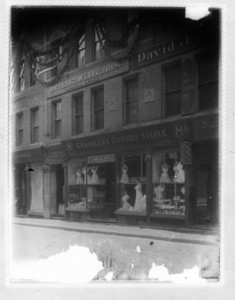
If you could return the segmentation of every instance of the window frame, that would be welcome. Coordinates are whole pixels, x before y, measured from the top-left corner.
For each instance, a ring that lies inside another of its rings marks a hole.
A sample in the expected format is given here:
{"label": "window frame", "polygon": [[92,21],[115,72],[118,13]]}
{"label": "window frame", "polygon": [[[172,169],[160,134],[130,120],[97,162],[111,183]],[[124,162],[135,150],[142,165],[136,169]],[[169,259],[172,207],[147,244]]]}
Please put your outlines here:
{"label": "window frame", "polygon": [[[200,112],[218,108],[219,96],[219,59],[215,54],[207,53],[204,52],[196,55],[195,54],[195,59],[197,67],[197,78],[196,76],[197,84],[196,82],[197,90],[197,104],[196,102],[197,111]],[[201,109],[200,100],[200,87],[207,85],[208,84],[216,84],[217,92],[217,104],[215,104],[209,107],[204,108],[202,107]],[[207,58],[212,60],[215,63],[217,63],[217,76],[215,76],[215,79],[208,79],[202,82],[199,81],[199,65],[200,61],[204,61],[208,59]]]}
{"label": "window frame", "polygon": [[[139,122],[139,101],[140,97],[139,92],[140,92],[139,83],[139,74],[133,74],[133,75],[129,77],[124,79],[123,82],[124,86],[123,91],[123,124],[126,125],[135,124]],[[129,82],[135,81],[136,80],[137,82],[137,91],[138,99],[134,101],[130,101],[129,104],[132,103],[136,103],[137,105],[138,112],[137,115],[137,120],[135,121],[128,121],[128,117],[129,118],[127,115],[129,111],[127,108],[128,104],[127,98],[128,88],[127,86]]]}
{"label": "window frame", "polygon": [[[36,143],[40,141],[39,135],[39,107],[35,107],[31,109],[31,144]],[[37,129],[38,131],[38,137],[36,140],[35,135],[35,129]],[[35,114],[37,111],[38,115],[37,122],[35,122]]]}
{"label": "window frame", "polygon": [[[98,35],[97,30],[99,30],[98,26],[99,25],[94,24],[93,33],[94,47],[93,49],[94,53],[93,57],[94,61],[102,59],[106,57],[106,50],[105,52],[104,47],[107,51],[106,45],[106,41],[104,37],[103,37],[101,32],[99,31],[99,34],[101,38],[101,40],[100,41]],[[96,47],[99,43],[100,45],[101,51],[101,55],[99,56],[97,55],[98,51],[97,52]]]}
{"label": "window frame", "polygon": [[[52,102],[52,137],[53,139],[57,139],[62,137],[62,103],[61,99],[58,99]],[[60,118],[57,118],[56,113],[57,115],[57,105],[59,102],[61,106],[60,111]],[[60,127],[60,134],[58,135],[56,135],[56,129],[58,125],[56,124],[61,124]]]}
{"label": "window frame", "polygon": [[[21,59],[19,62],[19,75],[18,79],[19,83],[19,92],[21,92],[25,90],[25,59]],[[20,67],[23,66],[23,69]],[[20,83],[24,82],[23,83],[23,84]]]}
{"label": "window frame", "polygon": [[[24,134],[23,117],[23,110],[22,112],[18,112],[16,115],[16,146],[19,146],[23,145],[24,139]],[[20,119],[21,117],[21,121]]]}
{"label": "window frame", "polygon": [[[84,132],[84,96],[83,92],[80,92],[80,93],[73,95],[72,96],[72,135],[78,135]],[[77,133],[76,126],[76,118],[82,118],[82,131],[78,132]],[[82,111],[77,113],[76,112],[76,103],[81,101],[82,103]]]}
{"label": "window frame", "polygon": [[[83,41],[78,49],[76,53],[75,60],[75,68],[80,68],[86,65],[86,35],[84,32],[78,42],[80,44],[81,41],[83,40]],[[83,59],[81,60],[82,62],[81,64],[79,63],[80,61],[79,57],[82,52],[84,52]]]}
{"label": "window frame", "polygon": [[[100,130],[104,129],[105,122],[104,117],[105,117],[104,110],[105,103],[104,94],[104,85],[102,85],[97,87],[96,87],[91,90],[92,104],[92,129],[93,131]],[[95,108],[95,94],[99,91],[103,90],[103,107],[99,108]],[[98,112],[103,112],[103,126],[98,128],[96,126],[96,117]]]}
{"label": "window frame", "polygon": [[[180,59],[162,66],[162,80],[164,88],[163,91],[163,106],[162,104],[163,110],[163,116],[166,117],[170,117],[177,116],[181,115],[182,111],[182,80],[181,76],[182,72],[182,64],[181,59]],[[179,69],[180,87],[169,90],[167,90],[166,85],[167,80],[166,75],[167,70],[168,70],[175,67],[179,67]],[[171,114],[168,113],[167,98],[167,94],[177,93],[178,91],[180,94],[180,108],[179,112]]]}

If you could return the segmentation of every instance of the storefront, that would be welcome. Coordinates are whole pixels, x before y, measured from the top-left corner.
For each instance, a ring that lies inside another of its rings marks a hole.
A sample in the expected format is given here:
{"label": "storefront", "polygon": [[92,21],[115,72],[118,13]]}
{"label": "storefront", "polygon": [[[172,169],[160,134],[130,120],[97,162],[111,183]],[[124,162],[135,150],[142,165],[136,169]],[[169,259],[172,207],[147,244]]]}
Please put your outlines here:
{"label": "storefront", "polygon": [[66,210],[68,219],[85,221],[90,218],[108,219],[123,223],[139,224],[154,223],[164,220],[189,225],[194,222],[194,199],[195,179],[193,175],[194,165],[193,159],[194,131],[193,127],[195,122],[191,119],[186,119],[181,121],[165,123],[101,135],[66,141],[62,142],[64,150],[68,159],[67,166],[68,172],[67,201]]}
{"label": "storefront", "polygon": [[13,153],[14,175],[14,183],[15,197],[14,195],[15,203],[15,214],[34,214],[38,215],[43,214],[43,175],[42,171],[43,159],[42,153],[40,148],[36,148],[28,150],[17,151]]}

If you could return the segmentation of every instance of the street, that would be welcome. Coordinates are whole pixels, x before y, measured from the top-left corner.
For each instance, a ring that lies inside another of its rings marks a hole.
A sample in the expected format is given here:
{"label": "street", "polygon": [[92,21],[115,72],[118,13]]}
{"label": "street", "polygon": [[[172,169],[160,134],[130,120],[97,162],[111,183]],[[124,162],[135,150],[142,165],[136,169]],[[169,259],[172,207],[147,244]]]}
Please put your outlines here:
{"label": "street", "polygon": [[[95,267],[90,279],[97,280],[141,280],[153,278],[153,267],[159,266],[157,272],[162,269],[164,274],[180,274],[186,269],[192,269],[197,266],[200,277],[212,279],[219,278],[219,247],[215,245],[208,245],[165,241],[161,240],[133,237],[128,237],[112,235],[70,231],[54,228],[47,228],[30,226],[18,224],[12,224],[12,259],[14,268],[11,274],[11,280],[16,281],[25,280],[29,279],[25,272],[30,265],[33,270],[31,274],[31,279],[37,281],[39,268],[35,264],[39,260],[41,267],[46,262],[56,257],[58,265],[54,262],[56,266],[56,273],[64,274],[63,277],[72,279],[70,272],[72,267],[82,270],[81,266],[86,269]],[[67,261],[66,253],[73,256],[73,260],[71,266]],[[47,266],[47,276],[49,276],[48,270],[54,268]],[[86,261],[90,263],[86,268]],[[75,279],[80,277],[76,274]],[[95,262],[91,267],[92,261]]]}

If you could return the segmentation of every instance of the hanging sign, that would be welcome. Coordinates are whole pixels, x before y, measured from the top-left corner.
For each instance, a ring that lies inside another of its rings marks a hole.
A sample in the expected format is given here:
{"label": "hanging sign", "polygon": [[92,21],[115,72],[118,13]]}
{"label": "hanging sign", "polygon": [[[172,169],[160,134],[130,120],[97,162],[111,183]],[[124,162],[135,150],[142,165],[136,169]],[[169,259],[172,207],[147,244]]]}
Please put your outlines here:
{"label": "hanging sign", "polygon": [[92,156],[88,156],[87,162],[89,163],[87,164],[93,164],[106,163],[115,162],[115,154],[107,154],[105,155],[100,155]]}

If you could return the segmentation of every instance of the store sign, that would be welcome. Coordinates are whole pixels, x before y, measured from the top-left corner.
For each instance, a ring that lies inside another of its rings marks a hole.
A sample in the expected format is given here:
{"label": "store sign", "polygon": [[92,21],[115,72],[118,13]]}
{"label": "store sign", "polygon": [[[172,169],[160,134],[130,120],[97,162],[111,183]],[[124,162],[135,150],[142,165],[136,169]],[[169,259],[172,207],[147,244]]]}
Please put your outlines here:
{"label": "store sign", "polygon": [[120,62],[111,62],[107,63],[95,68],[86,71],[81,73],[77,76],[63,82],[55,85],[49,88],[48,97],[50,97],[67,92],[72,90],[81,88],[85,86],[90,85],[109,78],[115,76],[116,76],[129,70],[129,63],[126,59],[126,61]]}
{"label": "store sign", "polygon": [[218,115],[214,115],[212,116],[208,116],[202,117],[198,119],[194,120],[193,124],[194,128],[194,131],[195,139],[213,138],[217,138],[218,136]]}
{"label": "store sign", "polygon": [[162,60],[174,55],[179,54],[192,49],[199,45],[199,38],[186,36],[182,36],[184,37],[179,37],[175,39],[170,40],[157,45],[156,46],[146,50],[141,51],[134,55],[133,60],[133,68],[136,68]]}
{"label": "store sign", "polygon": [[81,138],[75,140],[63,141],[62,144],[69,157],[78,154],[85,154],[89,152],[98,151],[107,151],[107,150],[115,152],[119,150],[123,147],[131,147],[138,146],[155,145],[167,142],[180,141],[192,138],[192,125],[190,120],[185,121],[181,121],[164,124],[161,124],[145,127],[127,130],[119,132],[106,134],[97,136],[93,136]]}
{"label": "store sign", "polygon": [[93,164],[106,163],[115,162],[115,155],[113,154],[106,154],[108,155],[103,155],[89,156],[87,160],[88,164]]}
{"label": "store sign", "polygon": [[17,151],[13,153],[13,163],[24,163],[36,161],[41,161],[43,159],[41,150],[40,148],[36,148],[34,149],[19,151]]}

